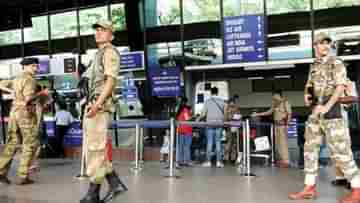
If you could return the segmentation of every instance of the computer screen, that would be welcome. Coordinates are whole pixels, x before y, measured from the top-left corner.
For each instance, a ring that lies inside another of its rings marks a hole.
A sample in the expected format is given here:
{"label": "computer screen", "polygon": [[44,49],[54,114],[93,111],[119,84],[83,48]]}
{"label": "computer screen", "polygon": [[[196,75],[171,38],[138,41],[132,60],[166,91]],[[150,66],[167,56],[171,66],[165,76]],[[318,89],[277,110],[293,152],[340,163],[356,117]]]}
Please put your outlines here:
{"label": "computer screen", "polygon": [[76,89],[78,84],[78,78],[74,75],[59,75],[54,77],[54,89],[59,90],[67,90]]}

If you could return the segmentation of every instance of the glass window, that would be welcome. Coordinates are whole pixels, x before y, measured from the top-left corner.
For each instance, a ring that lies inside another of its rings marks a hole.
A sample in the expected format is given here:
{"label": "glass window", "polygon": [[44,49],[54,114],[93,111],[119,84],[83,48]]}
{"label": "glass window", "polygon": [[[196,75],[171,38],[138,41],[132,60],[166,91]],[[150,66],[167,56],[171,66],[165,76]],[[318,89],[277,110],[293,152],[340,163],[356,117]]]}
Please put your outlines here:
{"label": "glass window", "polygon": [[324,29],[320,29],[315,31],[315,34],[320,32],[324,32],[328,34],[332,39],[333,40],[331,48],[331,54],[334,55],[342,56],[349,55],[359,55],[360,53],[360,26],[349,26],[347,27],[340,27]]}
{"label": "glass window", "polygon": [[34,17],[30,20],[32,20],[32,27],[26,28],[24,30],[24,38],[25,42],[30,42],[39,41],[48,40],[48,23],[47,16],[41,16],[37,17]]}
{"label": "glass window", "polygon": [[[327,0],[323,1],[315,0],[314,3],[316,9],[321,9],[332,8],[337,7],[337,9],[331,9],[315,12],[314,18],[315,22],[315,34],[319,32],[324,32],[328,34],[333,40],[331,52],[332,55],[337,55],[341,56],[348,55],[355,55],[360,54],[359,45],[360,47],[360,27],[357,21],[358,11],[357,7],[350,7],[344,8],[347,6],[360,5],[360,0],[343,0],[339,1],[333,0],[334,1]],[[340,13],[342,15],[336,15]]]}
{"label": "glass window", "polygon": [[[20,58],[16,58],[12,59],[0,60],[0,65],[5,68],[1,72],[1,78],[7,79],[9,78],[13,78],[18,75],[18,74],[22,72],[22,67],[20,64],[20,63],[22,59]],[[9,70],[6,70],[7,69]]]}
{"label": "glass window", "polygon": [[193,23],[207,21],[219,21],[220,19],[220,0],[184,0],[183,2],[184,14],[183,19],[184,17],[184,23]]}
{"label": "glass window", "polygon": [[223,63],[222,56],[223,56],[222,49],[222,40],[220,39],[194,39],[196,40],[185,41],[184,48],[186,65],[202,65],[217,64],[221,64]]}
{"label": "glass window", "polygon": [[285,33],[273,34],[268,34],[269,44],[268,52],[269,54],[269,60],[282,60],[297,59],[312,58],[312,38],[310,29],[304,31],[297,31]]}
{"label": "glass window", "polygon": [[224,8],[224,16],[237,16],[251,14],[262,14],[264,9],[263,4],[263,0],[223,0]]}
{"label": "glass window", "polygon": [[358,0],[314,0],[314,8],[317,9],[324,9],[338,7],[342,7],[353,6],[360,5],[360,1]]}
{"label": "glass window", "polygon": [[169,43],[162,43],[151,45],[148,46],[148,66],[162,67],[169,66],[181,65],[182,63],[182,58],[181,43],[179,42],[173,42]]}
{"label": "glass window", "polygon": [[100,20],[107,20],[108,18],[107,11],[107,7],[105,6],[103,7],[99,7],[90,9],[80,10],[79,14],[80,16],[80,31],[81,35],[90,35],[94,33],[94,31],[92,27],[93,24]]}
{"label": "glass window", "polygon": [[180,22],[180,11],[179,0],[149,0],[151,1],[146,1],[146,26],[149,27],[153,27],[157,26],[166,25],[179,24]]}
{"label": "glass window", "polygon": [[21,30],[10,30],[6,31],[0,32],[0,46],[15,44],[21,44]]}
{"label": "glass window", "polygon": [[22,59],[20,58],[16,58],[18,59],[14,59],[0,60],[0,65],[2,69],[1,68],[0,78],[3,79],[7,79],[15,77],[19,73],[21,72],[22,68],[23,67],[19,64]]}
{"label": "glass window", "polygon": [[310,15],[298,12],[310,11],[310,0],[268,0],[267,8],[268,14],[273,15],[268,18],[269,29],[268,40],[268,60],[284,60],[312,58],[312,40],[310,20]]}
{"label": "glass window", "polygon": [[126,28],[126,24],[125,11],[124,4],[113,4],[115,5],[111,5],[111,10],[112,20],[116,31],[125,30]]}
{"label": "glass window", "polygon": [[56,39],[67,38],[77,36],[77,26],[76,13],[74,12],[68,12],[66,13],[56,14],[51,16],[50,18],[51,24],[51,35],[52,39]]}
{"label": "glass window", "polygon": [[309,11],[310,9],[310,0],[268,0],[267,3],[267,8],[268,14],[277,14],[294,12],[305,11]]}

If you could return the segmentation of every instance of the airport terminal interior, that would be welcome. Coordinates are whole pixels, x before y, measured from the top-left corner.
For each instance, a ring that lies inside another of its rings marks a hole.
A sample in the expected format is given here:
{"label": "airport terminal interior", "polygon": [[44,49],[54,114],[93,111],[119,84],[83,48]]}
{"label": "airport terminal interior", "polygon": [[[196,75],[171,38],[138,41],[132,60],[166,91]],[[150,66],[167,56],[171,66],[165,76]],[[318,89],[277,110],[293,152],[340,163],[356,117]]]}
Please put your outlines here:
{"label": "airport terminal interior", "polygon": [[[291,202],[287,194],[301,190],[304,185],[304,149],[306,121],[312,110],[304,102],[304,92],[313,64],[317,63],[315,43],[319,34],[325,34],[324,40],[329,42],[329,55],[346,66],[347,78],[353,85],[354,92],[360,88],[360,22],[357,17],[360,10],[360,0],[14,0],[8,1],[0,0],[0,82],[17,78],[23,71],[22,60],[33,56],[40,61],[35,77],[39,89],[48,89],[49,93],[40,123],[39,138],[41,145],[36,169],[28,173],[36,183],[22,186],[0,184],[0,203],[50,203],[79,202],[86,192],[89,181],[86,175],[86,144],[83,132],[83,93],[79,86],[87,69],[93,65],[98,49],[93,25],[99,22],[112,22],[112,43],[119,53],[120,63],[116,86],[112,97],[115,108],[111,115],[112,120],[109,130],[106,152],[121,180],[129,189],[107,202],[161,203],[194,202],[267,202],[274,203]],[[325,135],[319,147],[317,187],[318,197],[308,202],[335,203],[351,191],[347,185],[333,185],[338,177]],[[342,108],[351,142],[351,150],[356,163],[360,163],[360,121],[359,100]],[[0,90],[0,152],[6,147],[10,112],[13,105],[13,95]],[[289,107],[286,111],[286,124],[278,124],[273,106],[274,94],[279,94]],[[72,118],[64,134],[60,136],[57,126],[57,111],[68,111]],[[285,132],[287,160],[284,164],[277,139],[277,125],[286,125]],[[184,138],[181,112],[185,99],[191,115],[185,119],[191,127]],[[15,179],[21,153],[20,144],[8,175],[10,181]],[[210,123],[202,116],[212,111],[221,112],[223,118],[220,122]],[[211,129],[219,129],[219,138],[210,142]],[[209,103],[214,97],[215,88],[217,101],[223,101],[207,109]],[[227,107],[232,105],[237,111],[228,118]],[[109,186],[105,184],[101,192],[102,197]],[[183,143],[189,138],[190,145]]]}

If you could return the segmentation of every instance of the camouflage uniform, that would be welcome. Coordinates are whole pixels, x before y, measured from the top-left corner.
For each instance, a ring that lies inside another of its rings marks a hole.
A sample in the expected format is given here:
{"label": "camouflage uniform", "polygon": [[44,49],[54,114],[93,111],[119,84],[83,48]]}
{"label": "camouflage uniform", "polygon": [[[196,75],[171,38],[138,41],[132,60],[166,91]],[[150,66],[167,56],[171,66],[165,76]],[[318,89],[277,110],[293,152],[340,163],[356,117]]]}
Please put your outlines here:
{"label": "camouflage uniform", "polygon": [[[105,147],[106,149],[107,136],[109,132],[108,128],[111,121],[111,114],[116,109],[113,101],[114,97],[109,97],[104,103],[101,109],[94,117],[88,118],[85,115],[83,122],[83,129],[85,134],[87,146],[87,173],[90,177],[90,181],[97,184],[101,184],[103,181],[106,175],[112,172],[112,164],[106,157]],[[87,71],[85,74],[89,77],[89,85],[90,99],[93,103],[101,93],[104,87],[106,77],[112,77],[116,80],[118,75],[120,64],[120,57],[118,51],[112,45],[108,45],[97,52],[91,67]]]}
{"label": "camouflage uniform", "polygon": [[[351,180],[358,175],[358,169],[354,161],[351,149],[351,142],[349,134],[348,126],[341,113],[342,109],[339,103],[336,103],[326,114],[315,117],[314,115],[310,115],[306,124],[305,137],[306,140],[304,148],[305,170],[306,175],[305,182],[306,185],[314,185],[316,176],[318,171],[319,149],[322,140],[322,136],[326,136],[327,143],[330,151],[331,157],[335,161],[335,165],[341,169],[348,180]],[[305,94],[308,94],[307,91],[311,86],[314,91],[313,100],[316,104],[320,104],[324,105],[330,99],[338,85],[345,85],[347,80],[346,69],[342,62],[332,57],[326,57],[321,61],[317,61],[310,68],[308,80],[306,85]]]}
{"label": "camouflage uniform", "polygon": [[274,123],[275,123],[274,129],[275,133],[275,146],[277,154],[277,156],[280,160],[284,162],[288,162],[289,160],[288,143],[288,121],[289,117],[291,114],[291,107],[287,99],[283,99],[279,102],[273,101],[272,106],[270,110],[273,114]]}
{"label": "camouflage uniform", "polygon": [[[9,121],[8,126],[7,143],[3,152],[0,158],[0,175],[6,176],[11,165],[11,163],[16,152],[16,147],[20,142],[20,138],[22,141],[22,155],[20,160],[20,164],[17,171],[17,177],[26,179],[28,175],[28,170],[35,152],[35,151],[39,145],[38,137],[36,133],[38,132],[37,127],[37,118],[35,112],[30,111],[27,109],[25,101],[26,97],[33,97],[35,93],[36,82],[32,75],[26,72],[25,72],[19,76],[11,82],[12,88],[15,92],[15,96],[10,113]],[[11,84],[8,82],[2,82],[0,86],[8,86]]]}

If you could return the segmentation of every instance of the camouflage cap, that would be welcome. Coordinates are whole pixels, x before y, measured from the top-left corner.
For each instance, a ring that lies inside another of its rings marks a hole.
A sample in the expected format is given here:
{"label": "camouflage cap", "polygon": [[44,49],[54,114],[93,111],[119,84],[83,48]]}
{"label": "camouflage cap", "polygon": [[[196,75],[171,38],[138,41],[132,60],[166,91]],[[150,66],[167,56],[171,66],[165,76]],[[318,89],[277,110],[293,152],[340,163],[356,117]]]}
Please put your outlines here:
{"label": "camouflage cap", "polygon": [[323,32],[319,32],[321,33],[316,34],[314,40],[314,44],[319,43],[320,43],[326,40],[326,41],[331,42],[332,42],[332,38],[331,40],[330,36]]}
{"label": "camouflage cap", "polygon": [[103,27],[102,28],[110,30],[112,32],[114,32],[114,28],[112,22],[110,21],[104,20],[100,20],[102,21],[99,21],[92,25],[94,26],[91,26],[95,29],[99,27]]}

